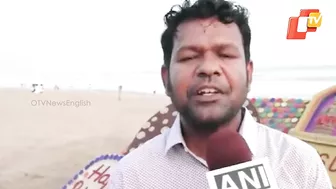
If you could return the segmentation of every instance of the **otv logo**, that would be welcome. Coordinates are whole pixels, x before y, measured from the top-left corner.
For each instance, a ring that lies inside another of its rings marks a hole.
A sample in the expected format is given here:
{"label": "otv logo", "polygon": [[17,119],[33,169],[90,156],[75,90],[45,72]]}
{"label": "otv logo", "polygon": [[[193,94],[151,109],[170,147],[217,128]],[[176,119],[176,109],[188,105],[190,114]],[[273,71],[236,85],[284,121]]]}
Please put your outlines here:
{"label": "otv logo", "polygon": [[318,9],[302,9],[299,16],[297,17],[291,17],[289,18],[287,34],[287,39],[302,39],[300,40],[306,39],[306,36],[307,32],[316,32],[317,28],[321,26],[322,20],[322,16]]}

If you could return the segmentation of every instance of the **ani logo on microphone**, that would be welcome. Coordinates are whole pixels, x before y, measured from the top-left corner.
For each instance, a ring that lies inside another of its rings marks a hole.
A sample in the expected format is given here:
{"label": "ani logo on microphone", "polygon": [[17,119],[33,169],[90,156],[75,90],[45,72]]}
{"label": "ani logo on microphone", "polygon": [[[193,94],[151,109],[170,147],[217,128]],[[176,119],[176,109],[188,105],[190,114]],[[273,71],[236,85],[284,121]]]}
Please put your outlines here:
{"label": "ani logo on microphone", "polygon": [[210,189],[278,189],[278,188],[267,157],[262,159],[256,160],[236,165],[215,170],[207,172],[207,179],[209,183]]}
{"label": "ani logo on microphone", "polygon": [[289,18],[287,34],[287,39],[291,40],[294,39],[304,40],[306,37],[307,32],[316,32],[317,28],[321,26],[322,20],[322,16],[318,9],[302,9],[299,16],[297,17],[291,17]]}

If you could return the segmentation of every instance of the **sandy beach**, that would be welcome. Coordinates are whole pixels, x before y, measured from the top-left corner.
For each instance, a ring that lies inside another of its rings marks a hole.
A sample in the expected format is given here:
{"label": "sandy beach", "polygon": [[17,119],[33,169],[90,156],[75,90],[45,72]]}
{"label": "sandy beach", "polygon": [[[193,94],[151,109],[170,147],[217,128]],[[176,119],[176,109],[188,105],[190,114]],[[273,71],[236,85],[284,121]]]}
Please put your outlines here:
{"label": "sandy beach", "polygon": [[88,161],[102,154],[120,152],[129,144],[141,126],[148,118],[170,102],[168,98],[162,95],[127,93],[122,93],[122,100],[118,102],[117,93],[113,92],[93,91],[46,91],[41,94],[33,94],[30,90],[16,89],[0,89],[0,185],[0,189],[59,189],[79,170],[85,166]]}

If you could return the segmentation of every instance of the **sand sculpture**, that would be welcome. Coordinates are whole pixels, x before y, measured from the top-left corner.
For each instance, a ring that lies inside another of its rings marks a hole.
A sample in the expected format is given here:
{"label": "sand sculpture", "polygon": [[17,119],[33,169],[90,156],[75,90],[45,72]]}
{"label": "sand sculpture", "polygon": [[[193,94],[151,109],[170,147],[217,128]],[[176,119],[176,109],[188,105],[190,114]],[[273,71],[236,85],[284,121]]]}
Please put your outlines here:
{"label": "sand sculpture", "polygon": [[[318,150],[333,182],[336,187],[336,85],[319,93],[311,101],[300,99],[292,99],[272,98],[268,99],[256,98],[248,99],[244,105],[250,112],[256,121],[294,136],[309,143]],[[107,189],[106,184],[105,178],[110,177],[104,170],[110,168],[126,154],[138,147],[148,140],[158,135],[172,126],[174,120],[177,114],[174,106],[170,104],[158,112],[153,116],[144,124],[128,147],[121,154],[123,155],[114,154],[109,156],[107,155],[101,156],[90,162],[90,164],[73,177],[62,189]]]}
{"label": "sand sculpture", "polygon": [[289,134],[298,138],[310,144],[317,149],[320,155],[322,160],[326,167],[333,184],[333,187],[336,188],[336,86],[334,86],[321,92],[316,95],[309,104],[297,125],[289,131]]}
{"label": "sand sculpture", "polygon": [[110,174],[109,173],[111,169],[117,161],[118,161],[124,156],[117,154],[108,154],[106,155],[102,155],[98,157],[93,160],[81,170],[62,187],[62,189],[107,189],[108,182],[110,178]]}

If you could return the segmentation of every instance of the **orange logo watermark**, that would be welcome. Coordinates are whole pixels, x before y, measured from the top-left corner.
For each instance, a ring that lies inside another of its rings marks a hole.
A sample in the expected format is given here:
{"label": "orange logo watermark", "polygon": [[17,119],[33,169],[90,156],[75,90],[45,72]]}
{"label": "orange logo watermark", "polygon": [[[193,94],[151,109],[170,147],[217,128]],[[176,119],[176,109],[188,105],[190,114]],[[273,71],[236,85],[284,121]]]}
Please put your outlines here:
{"label": "orange logo watermark", "polygon": [[317,28],[321,26],[322,20],[322,16],[318,9],[302,9],[299,16],[297,17],[291,17],[289,18],[287,35],[287,39],[306,39],[306,36],[307,32],[316,32]]}

